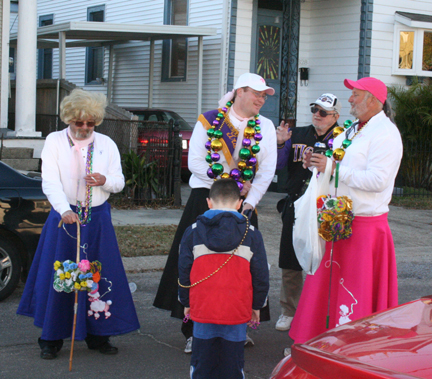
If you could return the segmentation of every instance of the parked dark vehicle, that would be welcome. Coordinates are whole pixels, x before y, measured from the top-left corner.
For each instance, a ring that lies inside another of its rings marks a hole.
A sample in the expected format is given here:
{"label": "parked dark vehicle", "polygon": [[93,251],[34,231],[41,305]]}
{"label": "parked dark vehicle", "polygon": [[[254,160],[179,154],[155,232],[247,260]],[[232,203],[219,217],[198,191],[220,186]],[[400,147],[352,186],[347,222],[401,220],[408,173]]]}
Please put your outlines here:
{"label": "parked dark vehicle", "polygon": [[41,186],[42,182],[40,177],[32,177],[22,174],[0,161],[0,301],[10,296],[19,283],[20,277],[26,279],[39,239],[43,226],[48,216],[51,206],[43,192]]}
{"label": "parked dark vehicle", "polygon": [[[137,116],[139,121],[160,122],[178,121],[180,129],[180,136],[182,139],[182,153],[181,176],[183,181],[187,181],[191,174],[188,168],[188,156],[189,144],[193,129],[183,118],[176,113],[172,111],[162,109],[150,108],[129,108],[127,110]],[[141,151],[145,151],[146,147],[151,144],[162,149],[168,149],[168,137],[164,134],[163,130],[139,128],[138,140]]]}

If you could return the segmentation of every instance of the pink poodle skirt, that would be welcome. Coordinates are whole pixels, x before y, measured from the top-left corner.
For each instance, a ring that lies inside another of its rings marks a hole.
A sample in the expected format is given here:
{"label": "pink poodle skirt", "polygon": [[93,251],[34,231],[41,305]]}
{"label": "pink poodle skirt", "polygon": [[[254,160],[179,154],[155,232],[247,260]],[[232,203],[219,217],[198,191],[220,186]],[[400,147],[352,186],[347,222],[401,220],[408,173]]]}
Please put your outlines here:
{"label": "pink poodle skirt", "polygon": [[330,260],[331,242],[326,243],[326,251],[319,268],[314,275],[307,276],[299,303],[289,334],[296,343],[303,343],[327,330],[346,323],[394,306],[398,305],[397,270],[393,238],[388,224],[387,213],[376,217],[355,217],[352,225],[353,235],[348,239],[334,243],[333,256],[332,279],[330,297],[330,306],[329,329],[326,328],[326,321],[328,305],[330,272]]}

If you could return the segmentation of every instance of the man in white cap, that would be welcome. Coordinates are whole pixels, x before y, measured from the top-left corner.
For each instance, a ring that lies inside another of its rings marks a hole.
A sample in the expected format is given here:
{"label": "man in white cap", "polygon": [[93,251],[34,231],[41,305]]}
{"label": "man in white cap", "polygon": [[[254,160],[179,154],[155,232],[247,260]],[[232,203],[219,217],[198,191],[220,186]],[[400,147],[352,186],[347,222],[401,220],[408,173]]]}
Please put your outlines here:
{"label": "man in white cap", "polygon": [[316,101],[310,104],[312,115],[312,126],[295,128],[291,131],[283,121],[277,129],[278,157],[277,169],[281,169],[286,166],[288,167],[287,197],[278,203],[278,209],[281,213],[283,224],[280,245],[279,266],[282,270],[282,279],[280,296],[281,314],[275,326],[277,330],[284,331],[289,329],[297,308],[303,285],[302,269],[296,257],[292,240],[293,226],[295,217],[294,212],[294,203],[305,191],[312,172],[303,166],[302,158],[305,153],[312,152],[317,141],[322,144],[321,153],[329,148],[329,142],[332,138],[333,130],[340,116],[341,105],[336,96],[330,93],[324,93]]}
{"label": "man in white cap", "polygon": [[[219,108],[200,115],[194,129],[190,142],[188,160],[189,169],[192,173],[189,183],[192,190],[176,232],[174,239],[153,306],[171,311],[171,317],[184,318],[183,307],[178,300],[178,252],[181,239],[186,229],[195,222],[197,217],[208,210],[207,200],[211,185],[217,179],[230,177],[236,180],[244,200],[242,212],[248,215],[252,223],[256,228],[258,223],[255,208],[267,190],[274,176],[277,156],[275,125],[268,119],[258,114],[267,97],[274,94],[274,89],[267,86],[265,81],[261,76],[251,73],[245,73],[239,77],[232,91],[227,93],[219,102]],[[192,353],[192,335],[193,327],[192,320],[182,324],[182,331],[187,339],[185,353]],[[261,321],[270,320],[268,306],[261,311]]]}

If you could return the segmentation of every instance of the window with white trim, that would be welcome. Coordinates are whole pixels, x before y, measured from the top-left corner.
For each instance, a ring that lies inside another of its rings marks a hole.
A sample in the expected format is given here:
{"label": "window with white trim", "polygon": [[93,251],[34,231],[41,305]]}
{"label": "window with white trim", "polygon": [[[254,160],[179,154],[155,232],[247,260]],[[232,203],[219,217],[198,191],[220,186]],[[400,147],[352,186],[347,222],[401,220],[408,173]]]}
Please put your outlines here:
{"label": "window with white trim", "polygon": [[[104,48],[100,46],[94,47],[86,47],[86,73],[85,80],[86,84],[99,84],[103,83],[103,74],[104,52]],[[101,5],[102,6],[89,7],[87,10],[87,21],[100,22],[104,22],[105,6]]]}
{"label": "window with white trim", "polygon": [[432,16],[402,12],[396,12],[395,16],[394,39],[393,68],[391,72],[395,75],[414,76],[425,76],[432,77]]}
{"label": "window with white trim", "polygon": [[[187,38],[183,37],[177,37],[170,40],[164,40],[162,50],[162,81],[186,81],[187,56]],[[188,0],[166,0],[165,5],[164,24],[169,25],[188,25]]]}
{"label": "window with white trim", "polygon": [[[38,79],[52,79],[52,73],[53,51],[52,47],[47,49],[38,49],[38,70],[37,75]],[[39,18],[39,26],[41,27],[51,25],[53,24],[54,14],[48,15],[41,15]]]}

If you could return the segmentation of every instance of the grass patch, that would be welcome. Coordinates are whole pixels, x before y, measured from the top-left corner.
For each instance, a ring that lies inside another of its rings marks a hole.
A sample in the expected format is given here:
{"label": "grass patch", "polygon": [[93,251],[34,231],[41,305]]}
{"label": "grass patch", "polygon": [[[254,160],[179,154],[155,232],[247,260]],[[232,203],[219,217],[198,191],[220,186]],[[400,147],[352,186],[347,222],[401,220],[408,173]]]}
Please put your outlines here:
{"label": "grass patch", "polygon": [[390,204],[396,206],[400,206],[404,208],[411,209],[431,210],[432,208],[432,197],[424,197],[404,196],[393,196]]}
{"label": "grass patch", "polygon": [[124,257],[150,256],[153,255],[167,255],[169,251],[178,225],[163,225],[157,226],[135,225],[129,225],[127,226],[114,226],[121,254]]}

